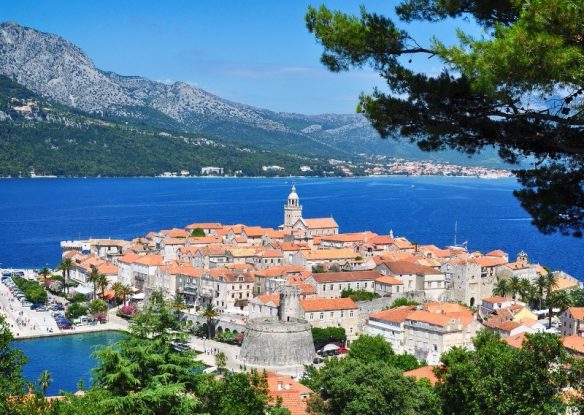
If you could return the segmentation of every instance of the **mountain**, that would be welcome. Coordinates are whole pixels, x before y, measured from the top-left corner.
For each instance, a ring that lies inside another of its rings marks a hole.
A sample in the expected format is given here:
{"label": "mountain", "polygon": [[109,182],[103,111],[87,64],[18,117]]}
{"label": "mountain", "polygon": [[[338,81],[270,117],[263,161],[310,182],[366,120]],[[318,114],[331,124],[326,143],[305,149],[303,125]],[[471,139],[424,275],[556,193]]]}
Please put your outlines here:
{"label": "mountain", "polygon": [[[249,146],[242,146],[200,134],[172,133],[154,128],[135,125],[85,113],[42,97],[0,74],[0,176],[25,176],[33,172],[42,175],[77,176],[149,176],[158,175],[166,171],[173,172],[187,170],[194,174],[199,174],[203,166],[222,166],[226,173],[233,174],[238,171],[247,176],[282,174],[289,175],[321,175],[330,169],[325,159],[291,154]],[[280,166],[282,170],[264,171],[262,166]],[[301,171],[302,166],[311,167],[308,171]]]}
{"label": "mountain", "polygon": [[176,132],[210,134],[238,144],[305,155],[325,155],[329,157],[348,158],[361,154],[379,154],[412,159],[431,159],[468,164],[492,164],[494,152],[470,162],[466,157],[454,152],[423,153],[414,144],[381,139],[361,114],[341,114],[307,115],[275,112],[229,101],[187,83],[177,82],[170,84],[154,81],[138,76],[124,76],[96,68],[92,61],[80,48],[57,35],[45,33],[10,22],[0,24],[0,74],[4,75],[43,97],[92,115],[151,128],[158,128]]}

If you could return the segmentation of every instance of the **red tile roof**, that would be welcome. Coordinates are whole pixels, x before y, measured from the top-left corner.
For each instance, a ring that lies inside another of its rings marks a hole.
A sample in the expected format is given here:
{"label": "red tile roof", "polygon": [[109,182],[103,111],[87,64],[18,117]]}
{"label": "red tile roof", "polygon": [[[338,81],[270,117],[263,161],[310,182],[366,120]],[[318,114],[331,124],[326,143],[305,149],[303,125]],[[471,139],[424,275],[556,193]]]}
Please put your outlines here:
{"label": "red tile roof", "polygon": [[422,366],[422,367],[408,371],[404,372],[403,375],[407,377],[413,377],[417,380],[424,379],[428,379],[433,386],[439,381],[437,375],[433,372],[434,366]]}
{"label": "red tile roof", "polygon": [[305,312],[322,311],[328,311],[350,309],[358,309],[358,308],[354,301],[350,298],[318,298],[314,297],[312,298],[307,298],[300,301],[301,306]]}
{"label": "red tile roof", "polygon": [[406,320],[407,317],[416,310],[416,306],[402,306],[396,308],[370,314],[369,317],[376,320],[387,321],[395,323],[401,323]]}
{"label": "red tile roof", "polygon": [[313,274],[314,280],[318,283],[328,283],[356,281],[372,281],[376,280],[381,277],[381,273],[374,271],[355,271],[353,272],[335,272],[317,273]]}

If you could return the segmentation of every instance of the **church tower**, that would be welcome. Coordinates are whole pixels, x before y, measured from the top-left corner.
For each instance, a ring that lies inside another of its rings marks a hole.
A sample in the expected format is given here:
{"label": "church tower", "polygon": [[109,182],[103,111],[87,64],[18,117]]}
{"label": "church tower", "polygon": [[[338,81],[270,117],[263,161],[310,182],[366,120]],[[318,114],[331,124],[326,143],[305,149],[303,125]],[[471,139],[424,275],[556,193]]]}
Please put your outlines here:
{"label": "church tower", "polygon": [[284,207],[284,227],[292,227],[298,220],[302,218],[302,207],[299,202],[299,198],[294,184],[288,197],[287,203]]}

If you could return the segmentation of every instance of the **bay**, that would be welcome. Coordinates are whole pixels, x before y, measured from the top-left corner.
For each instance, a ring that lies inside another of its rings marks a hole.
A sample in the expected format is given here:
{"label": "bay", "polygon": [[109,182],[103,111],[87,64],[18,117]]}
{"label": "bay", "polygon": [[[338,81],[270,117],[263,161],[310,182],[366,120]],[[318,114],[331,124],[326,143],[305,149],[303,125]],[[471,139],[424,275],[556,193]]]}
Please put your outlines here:
{"label": "bay", "polygon": [[557,235],[543,235],[531,224],[529,215],[522,209],[512,193],[518,186],[514,179],[487,180],[476,178],[442,177],[394,177],[339,178],[251,179],[212,179],[202,178],[182,179],[122,178],[98,179],[0,179],[0,262],[2,267],[31,267],[54,266],[60,261],[60,240],[94,237],[131,238],[144,235],[149,231],[183,226],[193,222],[221,222],[227,224],[239,223],[276,227],[284,221],[282,209],[291,186],[295,181],[306,218],[333,215],[343,233],[370,229],[383,235],[393,229],[394,234],[404,236],[417,243],[431,243],[441,246],[454,244],[454,223],[458,223],[457,242],[468,241],[468,249],[486,251],[503,248],[513,259],[520,250],[525,250],[531,260],[580,278],[584,277],[584,265],[581,260],[584,249],[584,240]]}
{"label": "bay", "polygon": [[91,384],[91,372],[97,361],[93,358],[92,353],[97,345],[107,345],[123,339],[124,333],[111,331],[39,338],[35,339],[18,340],[13,343],[14,347],[23,351],[29,360],[23,369],[24,378],[38,386],[38,378],[42,371],[48,370],[52,377],[52,381],[47,390],[47,395],[51,396],[59,394],[61,390],[73,393],[77,390],[78,381],[83,380],[85,387],[89,388]]}

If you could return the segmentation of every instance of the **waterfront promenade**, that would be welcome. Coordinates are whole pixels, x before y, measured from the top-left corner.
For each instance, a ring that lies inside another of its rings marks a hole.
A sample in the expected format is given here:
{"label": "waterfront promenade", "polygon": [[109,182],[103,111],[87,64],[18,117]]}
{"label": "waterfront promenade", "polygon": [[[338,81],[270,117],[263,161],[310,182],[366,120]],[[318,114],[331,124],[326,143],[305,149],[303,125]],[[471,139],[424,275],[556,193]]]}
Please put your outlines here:
{"label": "waterfront promenade", "polygon": [[103,324],[76,326],[70,330],[60,330],[52,316],[50,311],[40,312],[22,306],[20,302],[12,295],[6,285],[0,283],[0,311],[4,316],[15,339],[20,339],[66,335],[94,332],[115,330],[120,331],[126,331],[129,323],[116,315],[116,309],[110,309],[108,313],[108,322]]}

